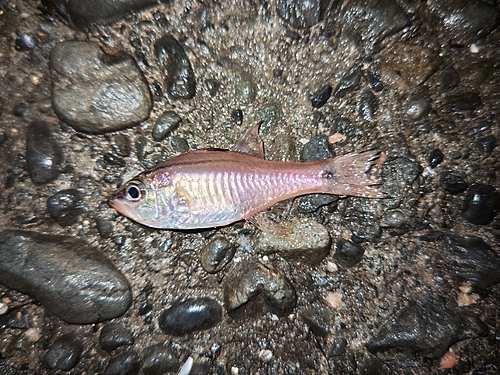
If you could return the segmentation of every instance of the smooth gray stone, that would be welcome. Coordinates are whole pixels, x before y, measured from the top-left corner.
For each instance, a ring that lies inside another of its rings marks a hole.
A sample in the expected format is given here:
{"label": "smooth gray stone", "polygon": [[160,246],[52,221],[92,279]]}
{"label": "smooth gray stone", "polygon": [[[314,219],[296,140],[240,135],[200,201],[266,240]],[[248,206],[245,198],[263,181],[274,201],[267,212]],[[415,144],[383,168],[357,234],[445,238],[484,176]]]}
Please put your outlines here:
{"label": "smooth gray stone", "polygon": [[29,295],[41,303],[50,311],[68,323],[79,324],[87,324],[100,322],[120,316],[129,308],[132,298],[129,282],[121,272],[100,251],[70,237],[40,234],[33,232],[14,230],[7,230],[0,233],[0,284]]}

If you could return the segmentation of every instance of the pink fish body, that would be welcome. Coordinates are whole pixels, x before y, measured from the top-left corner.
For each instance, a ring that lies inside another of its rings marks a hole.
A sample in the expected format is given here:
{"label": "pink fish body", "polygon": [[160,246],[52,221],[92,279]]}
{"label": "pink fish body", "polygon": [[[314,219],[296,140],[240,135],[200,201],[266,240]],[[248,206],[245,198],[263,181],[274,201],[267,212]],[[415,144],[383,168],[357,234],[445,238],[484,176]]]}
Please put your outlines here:
{"label": "pink fish body", "polygon": [[192,151],[175,157],[159,164],[121,186],[110,198],[110,205],[122,214],[141,224],[159,229],[194,229],[224,226],[240,220],[248,219],[280,201],[306,194],[321,193],[377,198],[382,198],[387,196],[374,187],[375,183],[366,175],[379,153],[372,151],[348,154],[330,159],[307,163],[267,161],[263,159],[263,148],[256,125],[247,132],[232,150],[207,149]]}

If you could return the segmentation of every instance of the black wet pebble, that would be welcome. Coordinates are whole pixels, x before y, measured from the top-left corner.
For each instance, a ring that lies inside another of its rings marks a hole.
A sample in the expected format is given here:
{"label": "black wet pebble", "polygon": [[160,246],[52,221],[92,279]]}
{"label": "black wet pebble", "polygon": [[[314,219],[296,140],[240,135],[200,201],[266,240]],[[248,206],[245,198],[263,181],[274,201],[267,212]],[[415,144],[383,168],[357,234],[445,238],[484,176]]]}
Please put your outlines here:
{"label": "black wet pebble", "polygon": [[364,250],[361,246],[342,239],[337,242],[334,257],[340,265],[348,268],[354,266],[362,260],[364,254]]}
{"label": "black wet pebble", "polygon": [[129,351],[125,351],[111,358],[105,371],[103,375],[134,375],[139,374],[141,365],[139,356],[136,351],[131,350]]}
{"label": "black wet pebble", "polygon": [[208,297],[202,297],[183,300],[178,300],[173,302],[170,308],[166,309],[159,317],[159,323],[160,327],[165,334],[174,335],[180,335],[197,331],[208,329],[216,325],[222,319],[222,308],[218,302]]}
{"label": "black wet pebble", "polygon": [[99,339],[99,343],[102,349],[107,351],[111,351],[117,349],[118,347],[132,345],[134,342],[134,337],[132,332],[126,327],[119,323],[109,323],[104,325],[100,333]]}
{"label": "black wet pebble", "polygon": [[433,149],[430,153],[428,159],[429,166],[432,168],[434,168],[440,164],[444,159],[444,155],[442,151],[439,149]]}
{"label": "black wet pebble", "polygon": [[27,105],[23,102],[16,104],[13,109],[13,114],[17,117],[23,117],[25,114],[27,109]]}
{"label": "black wet pebble", "polygon": [[176,353],[171,349],[162,344],[150,346],[144,349],[142,353],[142,372],[146,375],[160,375],[164,374],[168,372],[176,372],[179,368],[179,362]]}
{"label": "black wet pebble", "polygon": [[323,87],[316,93],[315,93],[311,99],[311,103],[314,108],[321,108],[326,102],[330,97],[332,93],[332,87],[328,84]]}
{"label": "black wet pebble", "polygon": [[22,52],[33,50],[37,45],[37,40],[27,34],[18,32],[17,34],[20,37],[15,39],[15,49]]}
{"label": "black wet pebble", "polygon": [[378,108],[378,100],[371,90],[365,89],[360,95],[358,99],[358,113],[364,120],[369,121],[373,121],[376,112]]}
{"label": "black wet pebble", "polygon": [[373,74],[369,71],[366,72],[366,77],[371,87],[374,92],[379,92],[383,90],[384,89],[384,85],[382,81],[375,75]]}
{"label": "black wet pebble", "polygon": [[152,132],[153,139],[159,142],[163,141],[167,137],[178,128],[182,120],[180,116],[174,111],[165,111],[156,122]]}
{"label": "black wet pebble", "polygon": [[62,150],[55,138],[53,126],[49,123],[38,121],[34,121],[28,126],[27,137],[26,156],[27,168],[32,181],[37,184],[41,184],[53,181],[59,176],[59,170],[61,167],[63,156]]}
{"label": "black wet pebble", "polygon": [[490,135],[479,140],[475,143],[477,148],[481,153],[482,157],[486,158],[490,155],[494,148],[498,146],[498,143],[496,137],[492,135]]}
{"label": "black wet pebble", "polygon": [[236,250],[234,246],[227,239],[223,237],[216,237],[211,239],[207,245],[202,248],[201,255],[201,263],[204,270],[209,273],[216,273],[226,266],[228,262],[232,259],[234,255]]}
{"label": "black wet pebble", "polygon": [[462,177],[446,172],[440,174],[440,185],[442,189],[451,194],[455,195],[461,193],[467,189],[468,185]]}
{"label": "black wet pebble", "polygon": [[123,134],[116,134],[118,135],[114,135],[111,139],[111,142],[113,149],[118,155],[126,157],[129,156],[132,150],[131,142],[129,137]]}
{"label": "black wet pebble", "polygon": [[243,120],[243,113],[241,109],[237,109],[232,112],[232,118],[235,124],[239,126],[240,125],[242,124]]}
{"label": "black wet pebble", "polygon": [[334,97],[343,97],[354,90],[359,86],[362,76],[362,72],[359,66],[355,66],[349,70],[343,77],[335,90]]}
{"label": "black wet pebble", "polygon": [[79,191],[75,189],[67,189],[58,192],[47,199],[47,208],[52,218],[62,226],[69,226],[74,224],[77,222],[78,218],[82,211],[82,204]]}
{"label": "black wet pebble", "polygon": [[196,89],[196,84],[194,72],[190,62],[184,50],[184,47],[171,35],[165,35],[155,43],[155,53],[160,67],[163,68],[165,76],[165,85],[170,96],[175,99],[189,99],[194,97]]}
{"label": "black wet pebble", "polygon": [[56,340],[50,347],[44,358],[43,363],[46,368],[51,369],[59,369],[67,371],[75,367],[81,357],[83,350],[83,343],[78,339],[74,333],[66,333]]}
{"label": "black wet pebble", "polygon": [[463,217],[470,223],[478,225],[488,225],[494,218],[500,209],[500,193],[493,186],[479,183],[471,185],[467,190],[462,213]]}
{"label": "black wet pebble", "polygon": [[113,226],[112,221],[108,218],[101,217],[97,217],[96,220],[96,225],[99,235],[104,238],[110,238],[113,232]]}
{"label": "black wet pebble", "polygon": [[126,164],[124,159],[121,158],[111,153],[105,153],[103,157],[105,162],[110,165],[118,166],[121,167],[125,167]]}
{"label": "black wet pebble", "polygon": [[334,324],[334,316],[330,310],[326,309],[309,308],[302,312],[301,316],[304,321],[315,335],[321,337],[325,337],[330,334]]}
{"label": "black wet pebble", "polygon": [[327,137],[324,135],[317,135],[310,140],[304,147],[301,152],[300,157],[300,162],[309,162],[321,160],[333,157],[334,155]]}
{"label": "black wet pebble", "polygon": [[189,145],[185,138],[178,137],[173,137],[171,141],[171,144],[174,149],[175,150],[182,153],[185,153],[189,151]]}

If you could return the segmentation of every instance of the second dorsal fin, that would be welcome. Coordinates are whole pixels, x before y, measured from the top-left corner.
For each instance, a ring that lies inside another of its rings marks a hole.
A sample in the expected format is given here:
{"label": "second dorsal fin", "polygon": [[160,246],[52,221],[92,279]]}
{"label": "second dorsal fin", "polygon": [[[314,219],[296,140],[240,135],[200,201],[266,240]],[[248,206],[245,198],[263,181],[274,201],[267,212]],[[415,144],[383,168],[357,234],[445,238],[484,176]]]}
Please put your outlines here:
{"label": "second dorsal fin", "polygon": [[233,151],[250,155],[258,157],[264,159],[264,147],[263,142],[258,133],[260,126],[262,122],[259,122],[248,130],[235,144],[230,150]]}

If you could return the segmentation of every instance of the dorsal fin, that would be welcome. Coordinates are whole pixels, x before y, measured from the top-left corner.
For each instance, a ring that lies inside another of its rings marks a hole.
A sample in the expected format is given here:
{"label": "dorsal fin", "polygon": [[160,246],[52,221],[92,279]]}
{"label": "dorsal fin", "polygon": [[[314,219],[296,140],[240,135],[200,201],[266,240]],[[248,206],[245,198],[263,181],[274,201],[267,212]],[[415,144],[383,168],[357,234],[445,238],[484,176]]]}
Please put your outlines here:
{"label": "dorsal fin", "polygon": [[265,159],[264,158],[264,147],[263,142],[258,133],[260,126],[262,122],[259,122],[248,130],[236,143],[230,150],[233,151],[250,155]]}

